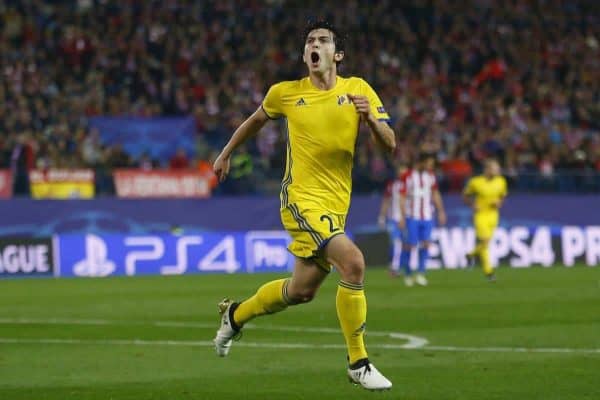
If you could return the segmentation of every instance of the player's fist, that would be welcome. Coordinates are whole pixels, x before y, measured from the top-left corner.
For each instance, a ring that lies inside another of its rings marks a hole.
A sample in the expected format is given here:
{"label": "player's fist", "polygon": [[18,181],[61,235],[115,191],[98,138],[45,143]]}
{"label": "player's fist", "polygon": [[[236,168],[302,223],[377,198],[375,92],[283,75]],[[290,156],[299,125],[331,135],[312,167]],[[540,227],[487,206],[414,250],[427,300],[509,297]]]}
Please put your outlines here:
{"label": "player's fist", "polygon": [[230,156],[225,154],[221,153],[214,162],[213,167],[214,172],[218,178],[219,182],[224,181],[227,176],[229,172],[230,166]]}
{"label": "player's fist", "polygon": [[348,99],[354,104],[355,108],[360,115],[362,119],[366,119],[370,113],[370,106],[368,98],[366,96],[358,95],[347,94]]}

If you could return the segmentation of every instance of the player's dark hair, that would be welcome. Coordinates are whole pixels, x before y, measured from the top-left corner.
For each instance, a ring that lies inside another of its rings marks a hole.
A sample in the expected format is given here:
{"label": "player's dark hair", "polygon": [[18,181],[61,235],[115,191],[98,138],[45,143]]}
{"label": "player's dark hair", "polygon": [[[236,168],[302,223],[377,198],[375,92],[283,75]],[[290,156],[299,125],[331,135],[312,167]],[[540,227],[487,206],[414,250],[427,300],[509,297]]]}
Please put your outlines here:
{"label": "player's dark hair", "polygon": [[333,38],[335,46],[335,53],[345,52],[346,35],[343,31],[336,27],[329,21],[322,19],[317,20],[309,20],[303,32],[303,40],[305,44],[308,36],[311,32],[317,29],[324,29],[328,30],[333,33]]}

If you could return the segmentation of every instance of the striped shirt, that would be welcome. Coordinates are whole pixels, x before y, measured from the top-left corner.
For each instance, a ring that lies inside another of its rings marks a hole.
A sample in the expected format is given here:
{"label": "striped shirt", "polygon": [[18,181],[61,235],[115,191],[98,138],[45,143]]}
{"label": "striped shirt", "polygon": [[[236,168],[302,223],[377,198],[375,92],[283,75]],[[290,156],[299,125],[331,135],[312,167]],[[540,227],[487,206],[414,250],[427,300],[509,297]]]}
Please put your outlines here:
{"label": "striped shirt", "polygon": [[434,174],[429,171],[420,171],[411,169],[402,175],[401,179],[403,184],[401,193],[406,196],[405,208],[404,212],[407,218],[422,220],[432,220],[434,212],[432,200],[433,193],[437,188],[437,182]]}

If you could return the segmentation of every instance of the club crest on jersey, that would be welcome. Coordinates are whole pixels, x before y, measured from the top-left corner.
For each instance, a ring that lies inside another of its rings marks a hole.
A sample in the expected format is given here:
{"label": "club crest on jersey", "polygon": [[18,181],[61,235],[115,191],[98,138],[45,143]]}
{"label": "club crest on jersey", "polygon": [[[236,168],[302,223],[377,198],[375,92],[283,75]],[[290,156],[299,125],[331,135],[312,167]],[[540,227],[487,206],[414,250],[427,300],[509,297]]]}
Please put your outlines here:
{"label": "club crest on jersey", "polygon": [[295,106],[305,106],[306,104],[305,100],[302,98],[300,98],[295,104]]}
{"label": "club crest on jersey", "polygon": [[350,99],[345,95],[338,95],[337,98],[337,104],[340,106],[346,104],[350,104],[352,103]]}

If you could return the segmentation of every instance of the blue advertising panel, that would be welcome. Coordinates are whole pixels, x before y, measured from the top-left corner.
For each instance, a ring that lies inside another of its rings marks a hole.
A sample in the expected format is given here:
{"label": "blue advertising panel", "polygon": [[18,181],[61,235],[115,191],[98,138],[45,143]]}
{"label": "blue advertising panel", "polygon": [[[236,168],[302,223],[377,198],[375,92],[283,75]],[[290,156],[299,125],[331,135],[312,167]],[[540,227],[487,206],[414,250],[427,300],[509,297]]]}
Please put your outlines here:
{"label": "blue advertising panel", "polygon": [[289,271],[293,265],[293,258],[286,249],[290,239],[285,232],[255,231],[244,233],[208,233],[184,235],[162,234],[151,235],[93,234],[70,234],[58,236],[61,272],[62,276],[74,276],[97,277],[116,275],[122,276],[149,275],[173,275],[207,273],[274,272],[282,272]]}

